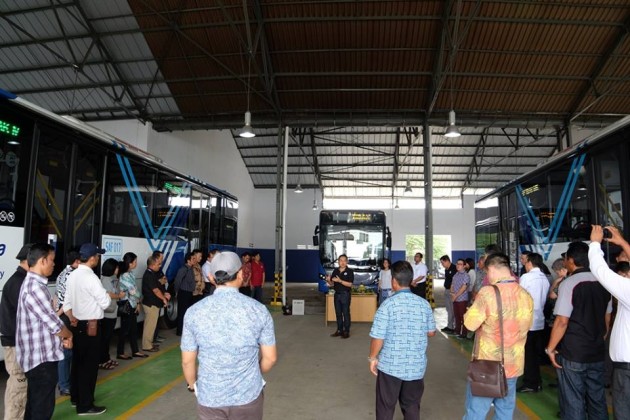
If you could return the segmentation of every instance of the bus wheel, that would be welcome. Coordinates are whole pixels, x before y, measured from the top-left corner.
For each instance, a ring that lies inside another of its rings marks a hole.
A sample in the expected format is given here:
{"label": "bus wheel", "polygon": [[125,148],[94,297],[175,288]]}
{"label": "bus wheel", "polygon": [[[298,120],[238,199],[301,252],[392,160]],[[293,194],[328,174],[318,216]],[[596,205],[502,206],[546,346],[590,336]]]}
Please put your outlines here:
{"label": "bus wheel", "polygon": [[160,320],[160,328],[165,329],[171,329],[177,327],[177,300],[175,296],[172,296],[165,310],[163,315]]}

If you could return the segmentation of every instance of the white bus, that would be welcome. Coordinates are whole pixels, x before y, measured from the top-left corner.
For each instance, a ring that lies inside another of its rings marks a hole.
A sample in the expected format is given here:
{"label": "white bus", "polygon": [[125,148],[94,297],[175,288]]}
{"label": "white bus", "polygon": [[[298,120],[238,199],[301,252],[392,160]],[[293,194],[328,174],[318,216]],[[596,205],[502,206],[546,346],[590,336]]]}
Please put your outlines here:
{"label": "white bus", "polygon": [[[238,201],[233,195],[167,167],[157,158],[99,130],[76,120],[58,116],[0,89],[0,291],[17,266],[16,254],[25,242],[46,242],[56,247],[55,271],[49,281],[54,282],[59,272],[66,266],[65,255],[70,248],[89,241],[101,245],[108,251],[101,259],[114,258],[120,260],[126,251],[138,254],[138,267],[134,273],[140,279],[146,267],[146,259],[156,249],[165,253],[163,270],[171,282],[182,263],[185,252],[197,247],[205,251],[213,245],[236,246]],[[166,318],[172,323],[176,315],[174,304],[170,306]]]}

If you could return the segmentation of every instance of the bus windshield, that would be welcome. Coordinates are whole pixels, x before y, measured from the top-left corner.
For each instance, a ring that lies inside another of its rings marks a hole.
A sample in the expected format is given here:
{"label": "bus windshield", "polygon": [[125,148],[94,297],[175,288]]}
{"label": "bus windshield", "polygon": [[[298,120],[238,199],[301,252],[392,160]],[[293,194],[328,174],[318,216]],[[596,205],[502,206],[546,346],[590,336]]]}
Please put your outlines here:
{"label": "bus windshield", "polygon": [[346,254],[348,258],[348,263],[351,268],[367,267],[374,266],[383,259],[383,227],[376,225],[348,226],[347,225],[324,225],[320,227],[322,236],[322,240],[320,244],[320,255],[322,263],[326,266],[331,266],[341,254]]}

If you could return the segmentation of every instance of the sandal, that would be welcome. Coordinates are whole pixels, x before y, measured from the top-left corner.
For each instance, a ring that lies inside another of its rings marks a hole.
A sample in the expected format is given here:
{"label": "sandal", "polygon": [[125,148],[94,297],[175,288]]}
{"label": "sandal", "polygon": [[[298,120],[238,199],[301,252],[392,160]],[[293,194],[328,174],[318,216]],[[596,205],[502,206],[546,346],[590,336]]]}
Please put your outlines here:
{"label": "sandal", "polygon": [[119,363],[111,359],[108,362],[115,367],[119,366]]}
{"label": "sandal", "polygon": [[121,354],[123,355],[119,355],[118,354],[117,359],[126,360],[131,360],[132,358],[133,357],[125,354]]}
{"label": "sandal", "polygon": [[133,357],[144,358],[150,357],[146,354],[142,353],[138,352],[139,353],[135,353],[134,352]]}
{"label": "sandal", "polygon": [[153,346],[152,348],[148,349],[142,349],[142,351],[149,352],[157,352],[159,351],[159,347],[157,346]]}
{"label": "sandal", "polygon": [[113,370],[115,367],[116,366],[112,365],[111,361],[110,361],[103,363],[99,364],[99,368],[101,369],[108,370]]}

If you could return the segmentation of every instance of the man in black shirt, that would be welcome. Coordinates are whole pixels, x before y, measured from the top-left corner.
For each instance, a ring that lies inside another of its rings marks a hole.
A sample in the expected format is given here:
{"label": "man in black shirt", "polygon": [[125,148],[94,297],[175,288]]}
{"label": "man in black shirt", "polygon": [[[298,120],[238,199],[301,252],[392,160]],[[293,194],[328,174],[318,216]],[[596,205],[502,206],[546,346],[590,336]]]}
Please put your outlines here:
{"label": "man in black shirt", "polygon": [[161,276],[160,271],[160,257],[152,256],[147,259],[147,269],[143,276],[142,283],[143,307],[145,314],[142,342],[142,351],[155,352],[159,350],[158,346],[153,345],[154,333],[155,332],[161,308],[166,306],[171,295],[162,291],[160,280]]}
{"label": "man in black shirt", "polygon": [[455,321],[454,316],[453,303],[451,299],[451,290],[450,290],[452,282],[454,276],[457,272],[455,265],[451,263],[450,257],[447,255],[443,255],[440,259],[440,261],[445,270],[445,280],[444,284],[445,292],[445,307],[448,315],[448,319],[446,327],[442,328],[441,331],[446,333],[453,334],[455,333]]}
{"label": "man in black shirt", "polygon": [[584,242],[573,242],[569,246],[565,256],[565,266],[571,274],[559,285],[558,296],[554,309],[555,318],[548,346],[545,350],[558,375],[561,419],[608,419],[607,405],[604,384],[604,379],[606,348],[605,339],[609,326],[612,307],[610,303],[611,295],[597,280],[589,270],[588,247]]}
{"label": "man in black shirt", "polygon": [[15,348],[17,320],[16,319],[19,294],[21,286],[27,274],[28,268],[27,256],[32,244],[27,244],[22,247],[16,257],[20,262],[16,271],[7,281],[3,288],[0,303],[0,341],[4,349],[5,367],[9,375],[6,385],[4,402],[5,418],[11,419],[18,418],[24,418],[27,395],[27,382],[25,374],[16,359]]}
{"label": "man in black shirt", "polygon": [[334,270],[331,276],[327,276],[326,280],[329,286],[335,288],[334,301],[337,324],[337,330],[330,336],[335,337],[349,338],[349,334],[351,322],[350,315],[350,310],[351,292],[354,279],[354,271],[347,267],[347,256],[344,254],[338,257],[339,268]]}

